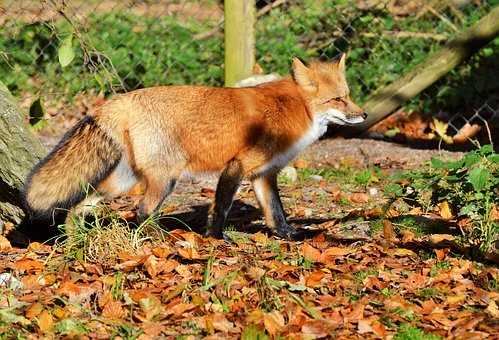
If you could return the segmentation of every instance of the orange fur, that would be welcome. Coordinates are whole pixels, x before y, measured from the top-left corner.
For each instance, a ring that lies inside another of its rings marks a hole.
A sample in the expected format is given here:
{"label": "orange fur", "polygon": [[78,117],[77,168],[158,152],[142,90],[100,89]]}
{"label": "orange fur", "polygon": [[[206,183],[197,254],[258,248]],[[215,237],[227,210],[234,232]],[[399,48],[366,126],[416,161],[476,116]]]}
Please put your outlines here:
{"label": "orange fur", "polygon": [[[127,191],[138,182],[145,183],[145,196],[141,210],[146,214],[153,212],[172,188],[176,179],[185,171],[192,173],[224,170],[232,162],[237,162],[237,168],[242,176],[254,179],[275,173],[300,151],[323,133],[328,122],[339,123],[357,122],[365,114],[350,99],[344,72],[344,56],[336,63],[312,63],[308,68],[297,59],[293,60],[293,77],[245,88],[217,88],[201,86],[162,86],[142,89],[114,97],[97,109],[91,131],[70,136],[66,145],[53,152],[45,161],[33,171],[26,191],[28,204],[36,210],[47,210],[55,208],[57,204],[66,206],[76,203],[71,199],[77,185],[93,178],[96,171],[103,171],[96,162],[101,161],[99,157],[85,158],[85,150],[97,150],[100,143],[102,149],[110,150],[106,168],[106,174],[95,183],[98,191],[111,196]],[[40,195],[56,195],[57,198],[44,205]],[[54,182],[61,183],[56,185],[48,181],[49,176]],[[262,190],[272,186],[261,184]],[[90,155],[100,153],[96,151],[86,152]],[[261,197],[271,197],[263,192]]]}

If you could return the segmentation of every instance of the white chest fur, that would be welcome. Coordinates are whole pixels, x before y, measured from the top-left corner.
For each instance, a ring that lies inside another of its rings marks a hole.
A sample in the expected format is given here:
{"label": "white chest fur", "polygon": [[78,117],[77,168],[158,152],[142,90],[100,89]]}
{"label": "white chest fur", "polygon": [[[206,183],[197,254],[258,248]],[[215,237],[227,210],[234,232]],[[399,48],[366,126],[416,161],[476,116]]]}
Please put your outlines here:
{"label": "white chest fur", "polygon": [[275,155],[271,160],[256,171],[257,177],[265,174],[270,171],[277,171],[284,167],[287,164],[303,150],[322,136],[327,130],[328,121],[325,115],[315,115],[314,119],[308,130],[303,134],[301,138],[294,143],[285,151]]}

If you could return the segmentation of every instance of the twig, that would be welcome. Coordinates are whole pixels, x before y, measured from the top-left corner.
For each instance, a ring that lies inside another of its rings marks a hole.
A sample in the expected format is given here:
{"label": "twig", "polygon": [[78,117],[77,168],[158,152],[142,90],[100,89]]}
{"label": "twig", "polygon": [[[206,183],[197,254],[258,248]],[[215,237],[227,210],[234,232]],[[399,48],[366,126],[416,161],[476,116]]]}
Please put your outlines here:
{"label": "twig", "polygon": [[[381,31],[381,35],[390,37],[391,38],[401,39],[408,38],[412,38],[429,39],[437,41],[446,41],[450,38],[445,34],[441,34],[422,32],[398,31]],[[360,35],[364,37],[371,38],[379,38],[380,36],[379,34],[371,32],[362,32]]]}
{"label": "twig", "polygon": [[[209,31],[197,34],[193,36],[194,41],[195,40],[203,40],[212,36],[218,33],[222,28],[222,26],[224,22],[224,18],[221,18],[217,23],[214,28]],[[257,19],[258,18],[264,15],[269,12],[273,9],[285,3],[288,0],[277,0],[275,1],[270,3],[260,9],[256,15]]]}
{"label": "twig", "polygon": [[460,31],[459,30],[450,20],[441,14],[431,6],[428,5],[424,7],[426,8],[426,9],[445,23],[450,27],[456,32]]}

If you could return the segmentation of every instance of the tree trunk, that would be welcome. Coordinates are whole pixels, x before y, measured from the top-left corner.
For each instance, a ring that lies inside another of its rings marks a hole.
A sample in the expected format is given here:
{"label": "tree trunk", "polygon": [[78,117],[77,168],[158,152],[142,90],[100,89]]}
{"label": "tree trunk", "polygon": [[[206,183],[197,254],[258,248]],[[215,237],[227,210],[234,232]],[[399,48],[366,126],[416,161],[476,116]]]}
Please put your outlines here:
{"label": "tree trunk", "polygon": [[27,175],[29,171],[41,157],[45,152],[41,144],[26,126],[23,120],[23,116],[18,107],[13,96],[9,93],[7,88],[0,83],[0,234],[3,233],[3,227],[5,222],[10,222],[18,225],[22,220],[24,216],[22,207],[21,190]]}

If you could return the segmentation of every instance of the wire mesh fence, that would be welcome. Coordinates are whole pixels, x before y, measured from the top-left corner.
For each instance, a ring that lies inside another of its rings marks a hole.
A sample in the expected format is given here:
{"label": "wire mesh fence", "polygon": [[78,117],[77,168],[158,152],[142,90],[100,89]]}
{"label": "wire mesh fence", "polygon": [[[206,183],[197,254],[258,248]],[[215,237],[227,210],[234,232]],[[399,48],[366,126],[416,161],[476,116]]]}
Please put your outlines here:
{"label": "wire mesh fence", "polygon": [[[48,119],[66,121],[68,117],[78,118],[103,97],[116,93],[159,84],[200,84],[222,86],[224,53],[223,28],[223,1],[207,0],[178,1],[172,0],[85,1],[81,0],[5,0],[0,7],[0,79],[27,109],[40,97]],[[472,0],[425,1],[411,0],[362,0],[352,1],[330,0],[257,0],[256,59],[264,73],[288,74],[291,58],[296,56],[306,61],[317,58],[330,60],[342,52],[348,52],[347,74],[354,99],[362,103],[379,89],[392,82],[427,58],[462,30],[476,22],[495,6],[497,1]],[[498,137],[499,85],[495,78],[499,67],[499,40],[496,39],[465,63],[411,100],[399,111],[398,120],[387,120],[373,129],[380,134],[388,136],[404,134],[410,139],[441,139],[442,127],[435,126],[435,119],[444,122],[446,142],[478,137],[484,142]]]}

